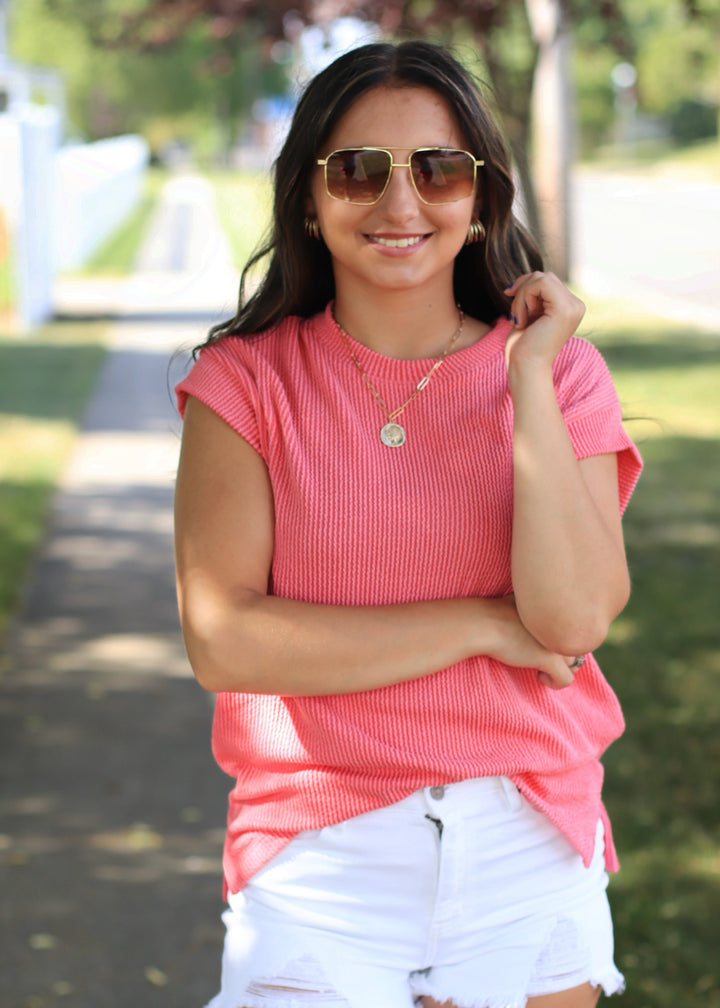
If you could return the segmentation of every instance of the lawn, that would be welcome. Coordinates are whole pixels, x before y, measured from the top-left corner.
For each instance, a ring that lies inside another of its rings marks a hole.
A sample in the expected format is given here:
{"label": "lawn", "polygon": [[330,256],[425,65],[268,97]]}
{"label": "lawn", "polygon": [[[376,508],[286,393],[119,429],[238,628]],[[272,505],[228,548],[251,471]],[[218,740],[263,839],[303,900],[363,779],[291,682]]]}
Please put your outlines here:
{"label": "lawn", "polygon": [[0,334],[0,632],[17,599],[29,558],[42,534],[52,493],[72,448],[78,422],[104,356],[105,324],[72,320],[48,324],[25,336]]}
{"label": "lawn", "polygon": [[[77,318],[52,321],[28,334],[12,334],[0,328],[0,636],[19,596],[29,560],[44,530],[52,494],[70,454],[85,403],[89,397],[105,353],[106,324]],[[164,176],[150,171],[139,206],[84,266],[84,273],[122,275],[130,270],[145,232]]]}
{"label": "lawn", "polygon": [[627,418],[626,427],[639,444],[647,466],[625,518],[626,540],[633,581],[633,597],[599,653],[600,662],[622,701],[628,731],[606,754],[606,800],[614,825],[623,868],[611,883],[619,963],[629,982],[623,1008],[674,1008],[678,1005],[720,1006],[720,962],[716,951],[720,910],[720,702],[720,415],[716,401],[720,381],[720,336],[645,317],[629,318],[620,305],[589,305],[590,337],[600,347],[613,372]]}
{"label": "lawn", "polygon": [[239,268],[243,267],[263,236],[270,218],[272,196],[269,176],[254,172],[230,172],[218,171],[210,174],[209,178],[214,188],[220,218],[224,226],[232,249],[234,261]]}

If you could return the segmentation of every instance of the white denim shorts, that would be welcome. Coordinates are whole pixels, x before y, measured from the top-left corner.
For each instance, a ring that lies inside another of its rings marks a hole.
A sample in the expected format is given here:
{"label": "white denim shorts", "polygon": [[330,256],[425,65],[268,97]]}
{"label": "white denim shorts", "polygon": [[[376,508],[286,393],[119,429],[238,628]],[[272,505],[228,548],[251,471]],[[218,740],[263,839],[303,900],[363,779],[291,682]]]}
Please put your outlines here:
{"label": "white denim shorts", "polygon": [[614,965],[612,925],[606,893],[602,827],[599,823],[595,855],[588,869],[564,835],[528,802],[506,777],[491,777],[422,789],[397,803],[321,829],[303,832],[252,878],[242,891],[229,897],[220,991],[207,1008],[410,1008],[423,994],[465,1008],[523,1008],[529,996],[556,992],[589,982],[610,994],[622,990],[624,980]]}

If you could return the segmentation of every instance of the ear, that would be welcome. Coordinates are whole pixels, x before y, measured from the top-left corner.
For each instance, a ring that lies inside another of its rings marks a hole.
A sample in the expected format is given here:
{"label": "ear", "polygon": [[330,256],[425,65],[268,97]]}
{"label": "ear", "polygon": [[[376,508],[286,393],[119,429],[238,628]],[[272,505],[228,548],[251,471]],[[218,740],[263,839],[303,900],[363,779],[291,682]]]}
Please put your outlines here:
{"label": "ear", "polygon": [[309,218],[315,218],[317,214],[314,198],[310,192],[305,196],[304,209],[305,216]]}

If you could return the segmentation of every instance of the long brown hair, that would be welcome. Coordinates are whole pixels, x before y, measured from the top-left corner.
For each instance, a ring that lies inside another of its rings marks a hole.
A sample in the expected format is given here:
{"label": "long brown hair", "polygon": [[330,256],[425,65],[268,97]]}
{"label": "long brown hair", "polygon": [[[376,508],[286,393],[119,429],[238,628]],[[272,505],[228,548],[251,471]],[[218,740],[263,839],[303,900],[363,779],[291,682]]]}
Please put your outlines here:
{"label": "long brown hair", "polygon": [[[234,317],[211,328],[207,343],[228,335],[251,335],[264,330],[289,315],[308,317],[323,309],[334,296],[335,288],[331,257],[324,243],[306,236],[304,226],[306,197],[319,151],[351,104],[361,95],[374,88],[423,86],[443,97],[456,119],[471,152],[486,165],[478,171],[482,207],[480,217],[488,233],[484,242],[463,247],[455,259],[454,292],[457,303],[470,316],[490,323],[507,311],[508,300],[502,291],[518,274],[542,268],[542,258],[534,241],[513,214],[514,187],[509,153],[501,133],[471,74],[444,48],[424,41],[405,41],[398,44],[372,43],[343,54],[309,83],[298,104],[287,136],[274,167],[274,200],[271,236],[252,256],[242,273],[238,308]],[[256,290],[246,299],[247,276],[256,264],[269,256],[265,274]]]}

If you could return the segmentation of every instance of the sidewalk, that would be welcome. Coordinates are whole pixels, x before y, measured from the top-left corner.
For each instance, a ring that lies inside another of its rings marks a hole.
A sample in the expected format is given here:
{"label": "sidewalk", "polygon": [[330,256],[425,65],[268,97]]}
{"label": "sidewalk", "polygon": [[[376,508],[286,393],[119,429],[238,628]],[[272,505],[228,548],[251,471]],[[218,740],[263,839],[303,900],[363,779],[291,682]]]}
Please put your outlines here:
{"label": "sidewalk", "polygon": [[109,314],[113,316],[109,353],[71,463],[55,501],[49,527],[0,662],[0,1004],[5,1008],[154,1008],[198,1008],[217,990],[222,936],[220,855],[229,782],[215,766],[210,751],[211,700],[194,682],[182,650],[175,605],[172,552],[172,490],[181,428],[170,389],[189,363],[188,349],[202,340],[210,323],[231,314],[238,282],[204,182],[178,177],[168,185],[134,276],[121,284],[63,283],[58,292],[59,309],[64,315]]}

